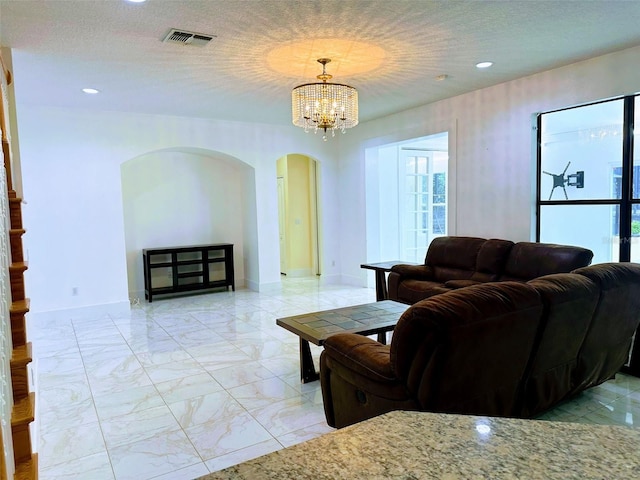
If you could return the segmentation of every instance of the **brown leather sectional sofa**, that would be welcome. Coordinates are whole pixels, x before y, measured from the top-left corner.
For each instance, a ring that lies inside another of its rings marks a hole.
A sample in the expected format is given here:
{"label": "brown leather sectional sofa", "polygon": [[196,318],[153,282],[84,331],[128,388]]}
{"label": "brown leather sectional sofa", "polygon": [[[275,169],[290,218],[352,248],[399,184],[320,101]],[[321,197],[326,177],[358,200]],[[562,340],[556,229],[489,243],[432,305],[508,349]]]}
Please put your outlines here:
{"label": "brown leather sectional sofa", "polygon": [[571,272],[548,275],[526,282],[505,281],[482,283],[448,291],[415,303],[401,317],[394,331],[390,345],[384,345],[364,336],[352,334],[336,334],[326,340],[320,363],[321,384],[327,422],[332,426],[342,427],[393,410],[412,410],[499,416],[532,417],[585,389],[611,379],[626,361],[633,335],[640,321],[640,264],[611,263],[588,266]]}
{"label": "brown leather sectional sofa", "polygon": [[424,265],[397,265],[392,268],[388,280],[388,291],[389,299],[411,304],[428,297],[463,287],[488,282],[512,280],[517,281],[526,281],[548,274],[569,272],[577,268],[589,265],[593,256],[593,251],[581,247],[529,242],[514,242],[501,239],[487,239],[475,237],[438,237],[430,243],[426,256]]}

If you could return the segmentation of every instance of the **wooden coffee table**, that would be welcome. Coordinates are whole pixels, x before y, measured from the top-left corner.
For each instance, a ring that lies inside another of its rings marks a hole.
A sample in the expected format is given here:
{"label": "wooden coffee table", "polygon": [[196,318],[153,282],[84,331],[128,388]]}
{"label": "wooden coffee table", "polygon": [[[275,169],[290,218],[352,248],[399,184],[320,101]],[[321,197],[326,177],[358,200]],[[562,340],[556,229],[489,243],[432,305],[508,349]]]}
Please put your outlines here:
{"label": "wooden coffee table", "polygon": [[373,303],[353,306],[287,317],[277,319],[276,324],[292,332],[300,337],[300,362],[302,383],[306,383],[320,379],[319,375],[315,368],[311,354],[309,341],[321,347],[325,340],[330,336],[337,333],[354,333],[364,335],[378,334],[378,341],[386,344],[386,332],[393,330],[399,318],[410,305],[388,300]]}

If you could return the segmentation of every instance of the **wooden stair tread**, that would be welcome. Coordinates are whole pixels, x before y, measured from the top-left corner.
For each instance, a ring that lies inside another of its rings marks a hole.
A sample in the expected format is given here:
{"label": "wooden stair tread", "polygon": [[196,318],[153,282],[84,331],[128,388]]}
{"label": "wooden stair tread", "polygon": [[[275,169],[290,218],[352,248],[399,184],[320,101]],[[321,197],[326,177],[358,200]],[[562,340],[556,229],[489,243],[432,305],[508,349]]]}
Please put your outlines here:
{"label": "wooden stair tread", "polygon": [[13,301],[10,306],[10,313],[13,314],[19,313],[18,314],[28,313],[30,306],[30,299],[28,298],[16,301]]}
{"label": "wooden stair tread", "polygon": [[12,428],[27,425],[34,421],[35,392],[31,392],[28,396],[21,399],[14,403],[12,414],[11,423]]}
{"label": "wooden stair tread", "polygon": [[16,347],[14,347],[11,358],[10,363],[12,369],[17,368],[22,368],[32,361],[32,345],[30,341],[27,344]]}
{"label": "wooden stair tread", "polygon": [[23,271],[28,269],[28,263],[23,261],[24,262],[20,262],[12,263],[9,267],[10,272]]}
{"label": "wooden stair tread", "polygon": [[[23,229],[21,205],[24,200],[19,197],[13,187],[12,156],[8,124],[5,120],[7,101],[5,86],[11,84],[11,73],[1,64],[0,73],[0,82],[3,88],[0,94],[0,114],[2,127],[0,131],[2,153],[6,175],[6,186],[5,195],[9,202],[9,213],[5,228],[9,235],[10,256],[9,275],[10,292],[12,300],[10,310],[11,337],[13,344],[10,361],[11,377],[10,381],[13,394],[13,405],[11,413],[11,440],[0,437],[0,479],[6,480],[5,442],[13,441],[13,459],[16,465],[12,480],[37,480],[38,474],[37,455],[33,453],[30,428],[30,424],[34,421],[35,393],[29,392],[27,364],[31,361],[32,354],[31,345],[26,339],[26,328],[24,315],[29,309],[29,300],[25,297],[24,272],[29,268],[25,262],[21,236],[27,231]],[[3,383],[7,380],[3,376]],[[3,423],[8,420],[3,418]]]}
{"label": "wooden stair tread", "polygon": [[30,459],[20,462],[15,465],[15,469],[14,480],[37,480],[38,476],[37,472],[38,468],[37,453],[34,453]]}
{"label": "wooden stair tread", "polygon": [[12,189],[11,189],[7,191],[7,196],[8,198],[10,203],[22,203],[23,199],[22,197],[18,197],[16,191]]}

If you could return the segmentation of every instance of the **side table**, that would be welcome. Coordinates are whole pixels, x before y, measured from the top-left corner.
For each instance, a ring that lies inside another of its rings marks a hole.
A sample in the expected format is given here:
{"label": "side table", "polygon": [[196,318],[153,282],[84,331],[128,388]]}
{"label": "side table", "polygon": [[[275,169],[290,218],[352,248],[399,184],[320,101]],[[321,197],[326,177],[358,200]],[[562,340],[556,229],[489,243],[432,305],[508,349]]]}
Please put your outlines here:
{"label": "side table", "polygon": [[376,301],[388,300],[388,295],[386,273],[391,271],[392,267],[399,264],[412,265],[419,265],[418,263],[396,260],[394,261],[390,261],[375,263],[361,264],[361,268],[373,270],[375,271],[376,290]]}

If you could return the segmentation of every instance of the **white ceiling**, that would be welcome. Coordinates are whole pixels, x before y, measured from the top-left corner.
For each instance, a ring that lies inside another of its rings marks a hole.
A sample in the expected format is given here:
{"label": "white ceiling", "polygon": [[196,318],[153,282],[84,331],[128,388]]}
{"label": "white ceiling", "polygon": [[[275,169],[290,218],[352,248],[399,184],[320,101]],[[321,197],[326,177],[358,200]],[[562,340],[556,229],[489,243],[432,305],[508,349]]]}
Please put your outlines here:
{"label": "white ceiling", "polygon": [[[327,67],[335,82],[351,84],[360,92],[360,122],[640,44],[640,1],[590,0],[435,1],[413,0],[148,0],[137,5],[123,0],[0,0],[0,45],[11,48],[19,103],[191,116],[266,123],[291,124],[290,91],[296,85],[313,81],[322,68],[315,60],[323,56],[334,59]],[[212,43],[202,48],[161,42],[172,27],[217,36]],[[476,62],[491,60],[495,66],[486,70],[475,69]],[[101,94],[92,96],[81,93],[83,86],[101,89]],[[445,74],[448,78],[439,82],[435,77]]]}

